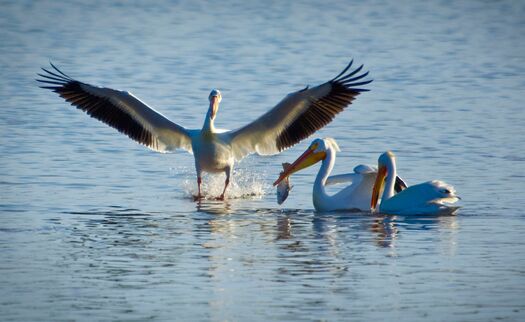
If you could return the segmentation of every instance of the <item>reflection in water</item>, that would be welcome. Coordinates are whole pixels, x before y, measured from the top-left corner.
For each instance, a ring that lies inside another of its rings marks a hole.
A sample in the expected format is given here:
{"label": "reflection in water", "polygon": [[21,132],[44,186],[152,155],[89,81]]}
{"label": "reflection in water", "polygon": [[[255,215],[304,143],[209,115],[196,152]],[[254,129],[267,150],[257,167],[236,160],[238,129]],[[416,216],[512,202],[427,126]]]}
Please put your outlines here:
{"label": "reflection in water", "polygon": [[[326,302],[309,302],[320,292],[343,294],[347,300],[357,301],[361,295],[355,292],[356,287],[373,269],[378,274],[384,274],[375,267],[387,258],[392,258],[393,251],[404,254],[415,250],[427,252],[429,247],[437,247],[449,254],[455,253],[446,245],[455,245],[455,231],[458,227],[455,216],[437,217],[410,217],[376,216],[358,213],[340,213],[318,214],[312,211],[264,209],[236,209],[236,203],[206,201],[197,204],[197,212],[164,214],[150,213],[139,210],[114,207],[108,209],[70,213],[65,217],[49,222],[55,225],[75,228],[63,230],[61,234],[69,249],[67,257],[63,258],[63,266],[88,283],[108,283],[117,290],[124,290],[130,294],[139,290],[169,287],[169,293],[183,295],[191,288],[193,294],[207,299],[211,315],[221,316],[221,308],[253,300],[253,296],[240,300],[236,293],[246,283],[256,289],[260,285],[285,285],[296,292],[281,303],[308,306],[315,305],[321,309],[328,309]],[[401,250],[398,238],[413,238],[415,231],[427,232],[439,229],[438,238],[426,244],[427,249],[412,245]],[[370,249],[380,250],[379,257],[372,257]],[[179,303],[187,303],[188,298],[176,296]],[[378,275],[378,279],[389,279],[388,275]],[[272,304],[273,296],[263,298]],[[286,298],[286,294],[279,293],[274,296]],[[83,263],[89,263],[88,270]]]}
{"label": "reflection in water", "polygon": [[370,226],[370,231],[375,234],[374,240],[376,245],[380,247],[387,247],[391,248],[394,246],[394,242],[397,237],[398,231],[399,231],[395,224],[395,218],[386,216],[381,218],[375,218]]}
{"label": "reflection in water", "polygon": [[291,226],[291,220],[290,216],[284,215],[286,216],[281,216],[277,218],[277,236],[276,240],[286,240],[291,238],[292,237]]}
{"label": "reflection in water", "polygon": [[[237,230],[236,226],[258,225],[258,232],[268,236],[275,236],[275,242],[293,241],[293,244],[282,244],[289,250],[306,240],[315,239],[325,240],[329,249],[335,250],[339,241],[346,242],[352,238],[352,232],[357,232],[363,241],[369,240],[378,247],[395,248],[395,242],[399,237],[401,225],[406,230],[429,230],[441,228],[445,228],[451,232],[458,229],[456,216],[409,216],[371,215],[367,213],[325,213],[321,214],[299,210],[287,210],[259,209],[255,211],[248,209],[237,209],[227,202],[203,201],[197,203],[196,209],[200,212],[210,215],[206,220],[206,227],[209,232],[221,234],[225,238],[232,238]],[[263,221],[253,222],[253,213],[265,217]],[[275,225],[269,225],[268,220],[275,221]],[[372,233],[367,236],[362,236],[365,231]],[[231,215],[226,217],[221,215]]]}
{"label": "reflection in water", "polygon": [[440,216],[393,216],[385,215],[376,217],[370,226],[370,231],[374,233],[375,237],[374,239],[377,246],[384,247],[395,248],[395,242],[399,237],[400,230],[398,226],[403,226],[404,230],[432,230],[444,228],[451,232],[458,230],[457,217],[448,215]]}
{"label": "reflection in water", "polygon": [[[241,236],[247,234],[259,235],[282,250],[309,254],[314,250],[309,248],[312,244],[316,245],[315,251],[320,255],[336,259],[343,248],[368,242],[382,248],[396,248],[396,241],[405,231],[443,229],[444,233],[440,234],[443,243],[449,244],[452,255],[456,246],[455,233],[459,229],[456,216],[419,217],[415,216],[379,216],[357,213],[344,213],[320,214],[296,210],[285,211],[266,209],[255,211],[235,209],[229,202],[204,201],[196,203],[197,213],[186,215],[165,215],[146,213],[139,210],[114,207],[109,210],[98,210],[70,213],[85,225],[86,229],[74,229],[70,235],[72,243],[78,243],[91,248],[106,248],[118,245],[124,247],[133,246],[139,249],[151,242],[150,238],[161,235],[168,236],[180,233],[181,228],[171,227],[171,222],[184,219],[201,246],[208,249],[219,249]],[[61,221],[51,220],[53,224],[62,225]],[[172,231],[161,231],[172,228]]]}
{"label": "reflection in water", "polygon": [[232,206],[229,200],[220,201],[210,200],[203,199],[196,202],[196,209],[198,212],[202,212],[210,214],[219,215],[224,215],[232,213]]}

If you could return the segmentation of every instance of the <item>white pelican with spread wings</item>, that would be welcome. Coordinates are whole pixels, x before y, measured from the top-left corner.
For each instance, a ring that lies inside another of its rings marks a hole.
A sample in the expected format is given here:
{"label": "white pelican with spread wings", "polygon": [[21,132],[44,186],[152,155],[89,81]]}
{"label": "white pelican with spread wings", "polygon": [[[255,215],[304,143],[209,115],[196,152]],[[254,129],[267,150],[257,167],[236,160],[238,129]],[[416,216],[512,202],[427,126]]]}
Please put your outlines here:
{"label": "white pelican with spread wings", "polygon": [[236,130],[231,131],[215,129],[214,124],[222,97],[219,90],[213,89],[209,96],[209,106],[202,129],[187,129],[173,122],[128,92],[92,85],[78,81],[70,77],[51,64],[52,69],[43,69],[44,73],[38,74],[41,78],[36,80],[43,84],[42,88],[50,89],[82,111],[127,135],[132,139],[158,152],[167,152],[182,149],[194,154],[197,175],[198,193],[197,199],[201,198],[202,172],[215,173],[225,172],[226,178],[223,192],[218,199],[223,199],[230,180],[234,163],[249,154],[270,155],[276,154],[308,137],[332,121],[335,116],[342,111],[362,92],[368,89],[359,88],[373,80],[363,80],[369,73],[360,73],[363,65],[351,71],[352,61],[348,66],[338,75],[329,81],[314,87],[308,87],[288,95],[274,107],[254,121]]}

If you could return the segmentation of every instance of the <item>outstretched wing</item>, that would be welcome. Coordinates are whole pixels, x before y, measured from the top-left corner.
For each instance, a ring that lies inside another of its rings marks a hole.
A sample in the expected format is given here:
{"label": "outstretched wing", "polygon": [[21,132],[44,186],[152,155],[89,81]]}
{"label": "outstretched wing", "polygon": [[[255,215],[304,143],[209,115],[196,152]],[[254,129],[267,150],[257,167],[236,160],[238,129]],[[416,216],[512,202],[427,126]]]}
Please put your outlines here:
{"label": "outstretched wing", "polygon": [[52,64],[53,71],[42,68],[45,73],[37,74],[42,78],[36,80],[44,84],[42,88],[49,89],[57,93],[72,105],[121,132],[127,135],[132,139],[158,152],[172,151],[179,148],[192,152],[191,140],[186,129],[172,122],[128,92],[90,85],[73,79],[62,72]]}
{"label": "outstretched wing", "polygon": [[352,71],[348,72],[352,64],[352,60],[347,67],[337,76],[328,82],[312,88],[306,88],[300,91],[289,94],[278,104],[272,109],[251,123],[239,129],[229,133],[232,149],[237,160],[241,159],[248,154],[255,153],[266,155],[276,154],[306,138],[333,120],[335,116],[346,108],[355,98],[359,93],[367,90],[358,87],[369,83],[373,80],[359,81],[368,75],[369,72],[358,74],[362,69],[363,65]]}

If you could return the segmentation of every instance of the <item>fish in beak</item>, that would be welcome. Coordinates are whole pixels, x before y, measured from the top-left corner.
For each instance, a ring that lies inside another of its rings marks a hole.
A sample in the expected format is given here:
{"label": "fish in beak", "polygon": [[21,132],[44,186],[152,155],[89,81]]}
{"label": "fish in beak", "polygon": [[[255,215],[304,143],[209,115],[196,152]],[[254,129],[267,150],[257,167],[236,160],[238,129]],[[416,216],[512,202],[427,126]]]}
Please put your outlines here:
{"label": "fish in beak", "polygon": [[385,179],[387,172],[387,168],[384,166],[380,166],[378,170],[377,176],[374,184],[371,199],[371,210],[373,211],[376,209],[379,197],[379,195],[383,188],[384,182],[385,184]]}
{"label": "fish in beak", "polygon": [[[279,205],[280,205],[286,200],[288,196],[290,191],[292,188],[289,177],[285,177],[277,186],[277,201]],[[291,165],[290,163],[284,163],[282,164],[283,168],[283,172],[281,172],[281,174],[288,169]]]}
{"label": "fish in beak", "polygon": [[277,180],[272,184],[275,186],[279,184],[283,180],[288,177],[292,174],[310,166],[326,158],[326,152],[322,151],[320,152],[316,151],[317,147],[317,143],[309,147],[303,154],[286,169],[282,172]]}

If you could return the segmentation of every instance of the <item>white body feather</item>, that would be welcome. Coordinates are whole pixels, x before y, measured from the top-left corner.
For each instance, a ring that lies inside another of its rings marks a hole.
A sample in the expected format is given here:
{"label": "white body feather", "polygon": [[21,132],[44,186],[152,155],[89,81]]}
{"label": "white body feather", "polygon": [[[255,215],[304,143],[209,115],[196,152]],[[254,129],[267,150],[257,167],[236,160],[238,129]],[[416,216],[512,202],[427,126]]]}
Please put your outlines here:
{"label": "white body feather", "polygon": [[[450,214],[458,208],[451,205],[460,199],[455,195],[455,191],[453,187],[441,181],[434,180],[419,184],[413,185],[402,191],[390,198],[382,198],[379,209],[381,213],[401,215],[429,215]],[[450,195],[447,196],[443,191],[450,191]]]}
{"label": "white body feather", "polygon": [[395,155],[389,151],[384,153],[379,157],[378,162],[379,168],[386,169],[386,176],[385,185],[379,207],[380,213],[399,215],[436,215],[449,213],[450,214],[454,213],[458,208],[451,205],[460,199],[456,194],[455,189],[450,185],[438,180],[430,181],[408,187],[404,190],[394,195],[393,187],[397,172]]}

